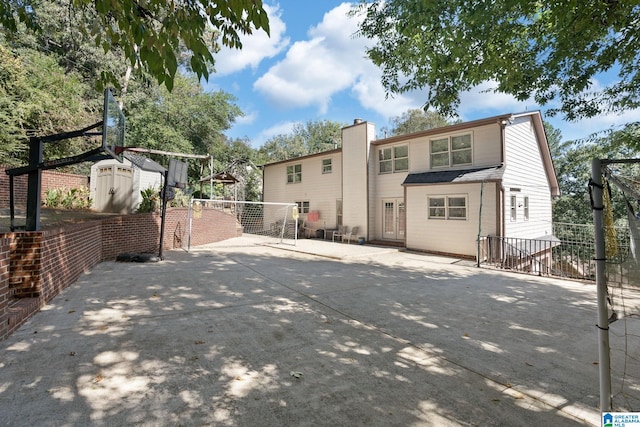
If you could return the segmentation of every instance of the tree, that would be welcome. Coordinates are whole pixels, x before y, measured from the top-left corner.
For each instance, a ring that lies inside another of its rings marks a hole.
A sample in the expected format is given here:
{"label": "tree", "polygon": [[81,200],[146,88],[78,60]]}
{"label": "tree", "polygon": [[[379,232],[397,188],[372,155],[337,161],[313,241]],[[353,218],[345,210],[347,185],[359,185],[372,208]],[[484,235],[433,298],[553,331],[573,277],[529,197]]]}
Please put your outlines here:
{"label": "tree", "polygon": [[[640,125],[635,123],[627,125],[623,128],[595,135],[584,141],[570,141],[561,143],[558,130],[550,132],[550,125],[545,125],[553,159],[560,186],[561,195],[553,201],[553,223],[589,224],[593,222],[593,217],[588,190],[588,183],[591,176],[591,162],[593,158],[612,159],[638,158],[640,154],[640,148],[638,142],[640,135]],[[626,218],[625,200],[622,194],[612,185],[612,202],[615,218]],[[639,181],[638,165],[616,165],[616,169],[624,175]]]}
{"label": "tree", "polygon": [[[18,164],[26,162],[28,135],[42,136],[67,131],[77,125],[85,125],[89,116],[83,105],[83,88],[76,73],[68,73],[57,64],[55,60],[38,52],[27,51],[18,57],[0,44],[0,153],[5,163]],[[67,142],[45,144],[44,153],[46,160],[81,153],[86,146],[86,141],[79,139]]]}
{"label": "tree", "polygon": [[259,153],[264,162],[272,162],[312,154],[337,148],[341,142],[341,130],[345,125],[340,123],[327,120],[321,121],[309,121],[304,124],[298,123],[294,125],[291,134],[281,134],[271,138],[259,149]]}
{"label": "tree", "polygon": [[195,76],[176,75],[174,91],[170,92],[165,88],[158,86],[146,93],[147,97],[135,97],[130,104],[126,104],[127,123],[126,145],[195,154],[217,154],[223,147],[225,140],[223,132],[229,129],[237,117],[243,115],[238,106],[234,104],[235,98],[230,94],[220,91],[211,93],[205,92]]}
{"label": "tree", "polygon": [[[388,136],[403,135],[441,127],[453,124],[444,117],[437,113],[420,109],[410,109],[402,114],[391,119],[392,128]],[[386,129],[382,129],[386,134]]]}
{"label": "tree", "polygon": [[[611,1],[590,0],[582,2],[557,1],[545,2],[522,0],[472,2],[461,0],[426,1],[422,0],[375,0],[370,3],[363,1],[354,12],[365,15],[360,27],[360,34],[376,40],[367,55],[383,70],[382,81],[387,91],[397,93],[428,87],[427,107],[433,107],[445,116],[453,116],[460,101],[459,94],[481,83],[495,83],[495,91],[510,94],[522,101],[532,96],[540,106],[558,100],[559,107],[550,109],[550,113],[560,112],[569,120],[640,107],[640,17],[640,5],[634,1]],[[598,73],[618,70],[618,80],[601,89],[595,87],[592,80]]]}
{"label": "tree", "polygon": [[[269,21],[261,0],[183,1],[151,0],[144,2],[129,0],[120,1],[100,0],[67,0],[68,19],[73,21],[72,28],[78,28],[82,35],[90,37],[94,45],[100,47],[105,53],[120,49],[132,67],[138,66],[171,91],[177,73],[181,46],[190,51],[190,68],[200,78],[208,78],[209,70],[214,64],[213,53],[218,39],[224,45],[235,48],[241,48],[240,35],[249,34],[256,30],[263,30],[269,34]],[[0,0],[0,29],[9,37],[18,32],[21,23],[31,30],[42,33],[41,16],[37,13],[40,2],[33,0],[20,1]],[[113,71],[107,70],[101,76],[101,82],[119,85],[119,80]],[[211,27],[220,38],[210,39]]]}

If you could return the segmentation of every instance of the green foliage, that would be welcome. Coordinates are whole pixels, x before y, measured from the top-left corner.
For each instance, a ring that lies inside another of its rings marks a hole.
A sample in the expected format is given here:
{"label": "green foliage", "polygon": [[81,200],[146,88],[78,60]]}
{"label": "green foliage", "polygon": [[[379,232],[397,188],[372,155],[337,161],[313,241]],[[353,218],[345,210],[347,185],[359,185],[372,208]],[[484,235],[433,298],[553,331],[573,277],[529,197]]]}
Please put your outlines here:
{"label": "green foliage", "polygon": [[346,125],[340,123],[327,120],[321,121],[308,121],[305,125],[298,123],[293,127],[292,133],[278,135],[268,140],[259,150],[259,155],[263,162],[273,162],[316,153],[333,149],[339,147],[341,140],[341,130]]}
{"label": "green foliage", "polygon": [[[562,195],[553,201],[553,221],[578,224],[589,224],[593,222],[593,216],[588,189],[588,183],[591,176],[591,163],[594,158],[607,159],[631,159],[640,157],[640,123],[632,123],[623,128],[593,135],[587,141],[572,141],[561,143],[557,131],[551,134],[547,126],[547,134]],[[612,202],[615,219],[622,219],[626,222],[625,196],[614,186],[612,186]],[[640,182],[640,174],[636,165],[617,165],[616,169],[625,176],[629,176]]]}
{"label": "green foliage", "polygon": [[[460,100],[458,94],[484,82],[493,83],[497,92],[511,94],[521,101],[533,97],[540,106],[556,101],[560,104],[550,112],[560,112],[570,120],[640,107],[640,40],[637,36],[640,30],[640,5],[635,1],[557,1],[551,2],[522,0],[484,1],[445,0],[439,1],[409,0],[362,0],[355,12],[365,16],[359,30],[361,35],[375,40],[367,55],[383,70],[382,82],[389,92],[398,93],[426,87],[429,91],[426,105],[447,116],[454,115]],[[619,78],[607,87],[594,87],[592,78],[599,73],[611,71],[617,68]]]}
{"label": "green foliage", "polygon": [[45,198],[43,201],[43,206],[51,208],[76,209],[89,209],[93,203],[89,195],[90,193],[88,188],[83,186],[83,187],[67,189],[69,188],[46,189]]}
{"label": "green foliage", "polygon": [[225,138],[223,132],[229,129],[237,117],[243,115],[238,106],[234,104],[235,98],[231,95],[221,91],[211,93],[205,91],[194,76],[176,75],[175,86],[172,92],[160,87],[149,90],[142,96],[134,99],[128,107],[127,124],[127,139],[142,147],[177,152],[199,154],[215,154],[222,149]]}
{"label": "green foliage", "polygon": [[[387,136],[403,135],[422,131],[446,126],[455,123],[435,112],[422,110],[423,109],[410,109],[402,114],[391,119],[392,129]],[[386,134],[388,130],[384,129],[380,129]]]}
{"label": "green foliage", "polygon": [[137,213],[159,212],[161,207],[161,198],[159,192],[157,188],[150,187],[141,191],[142,201],[137,209]]}
{"label": "green foliage", "polygon": [[[63,22],[74,21],[70,24],[84,39],[90,39],[93,45],[102,49],[104,53],[120,51],[132,67],[139,67],[170,91],[173,87],[182,48],[190,52],[189,68],[200,78],[207,78],[214,63],[212,52],[216,47],[211,37],[210,27],[216,31],[222,44],[234,48],[241,48],[240,35],[249,34],[256,30],[262,30],[269,33],[269,21],[261,0],[248,1],[242,0],[179,2],[163,0],[150,0],[143,3],[131,0],[116,1],[106,0],[72,0],[66,5],[67,17]],[[46,35],[43,15],[39,13],[41,2],[30,0],[16,2],[9,0],[0,0],[0,29],[11,36],[20,30],[20,22],[38,35]],[[105,69],[100,74],[100,85],[109,84],[119,86],[119,80],[113,70]]]}

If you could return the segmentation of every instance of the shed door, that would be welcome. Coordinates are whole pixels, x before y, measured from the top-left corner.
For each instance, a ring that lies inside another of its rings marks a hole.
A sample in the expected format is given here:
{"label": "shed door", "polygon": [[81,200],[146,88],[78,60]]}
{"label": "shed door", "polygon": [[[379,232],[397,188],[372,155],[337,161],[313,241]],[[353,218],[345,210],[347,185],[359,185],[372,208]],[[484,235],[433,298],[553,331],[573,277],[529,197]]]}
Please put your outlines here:
{"label": "shed door", "polygon": [[124,213],[128,213],[132,202],[132,177],[133,173],[131,168],[123,165],[109,165],[98,168],[96,188],[96,206],[97,210],[103,212]]}

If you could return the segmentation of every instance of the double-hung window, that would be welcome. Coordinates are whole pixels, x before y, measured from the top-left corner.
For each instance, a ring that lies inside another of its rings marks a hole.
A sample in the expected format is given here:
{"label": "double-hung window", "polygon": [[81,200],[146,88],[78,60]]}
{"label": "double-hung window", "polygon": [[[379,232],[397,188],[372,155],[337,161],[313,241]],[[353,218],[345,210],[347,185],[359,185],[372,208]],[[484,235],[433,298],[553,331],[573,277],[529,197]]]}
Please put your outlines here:
{"label": "double-hung window", "polygon": [[310,211],[310,202],[308,201],[297,201],[295,202],[298,208],[299,213],[303,214],[311,212]]}
{"label": "double-hung window", "polygon": [[322,173],[325,174],[332,173],[332,159],[330,158],[326,159],[323,159],[322,162]]}
{"label": "double-hung window", "polygon": [[291,165],[286,167],[287,175],[287,183],[296,183],[301,182],[302,174],[302,166],[301,164],[297,164],[295,165]]}
{"label": "double-hung window", "polygon": [[464,220],[467,219],[467,197],[463,195],[454,195],[450,196],[434,196],[428,197],[428,219],[448,219],[455,220],[460,219]]}
{"label": "double-hung window", "polygon": [[383,148],[379,150],[379,173],[386,173],[403,172],[408,171],[409,167],[408,160],[408,145],[402,145],[393,147]]}
{"label": "double-hung window", "polygon": [[471,165],[473,156],[471,134],[464,134],[430,140],[430,159],[432,168],[460,166],[465,165]]}

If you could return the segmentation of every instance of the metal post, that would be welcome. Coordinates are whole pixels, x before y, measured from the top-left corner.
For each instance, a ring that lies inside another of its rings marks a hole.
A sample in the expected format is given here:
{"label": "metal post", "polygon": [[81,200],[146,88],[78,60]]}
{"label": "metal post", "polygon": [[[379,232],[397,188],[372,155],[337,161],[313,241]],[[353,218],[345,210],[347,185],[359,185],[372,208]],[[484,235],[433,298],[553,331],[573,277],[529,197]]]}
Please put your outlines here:
{"label": "metal post", "polygon": [[606,300],[607,296],[607,290],[605,274],[605,265],[606,257],[603,206],[602,164],[600,159],[592,159],[592,171],[591,184],[594,224],[596,276],[598,319],[597,323],[599,343],[599,371],[600,393],[600,408],[601,412],[611,411],[612,405],[610,355],[608,313]]}
{"label": "metal post", "polygon": [[166,210],[167,200],[168,178],[168,170],[164,172],[164,183],[162,193],[162,200],[161,223],[160,239],[159,250],[159,254],[158,256],[160,260],[163,260],[163,252],[164,238],[165,224]]}
{"label": "metal post", "polygon": [[41,176],[42,172],[39,166],[43,160],[43,144],[40,138],[36,137],[31,137],[29,141],[29,166],[36,168],[28,172],[27,206],[26,213],[26,231],[39,231],[40,229],[41,181]]}

